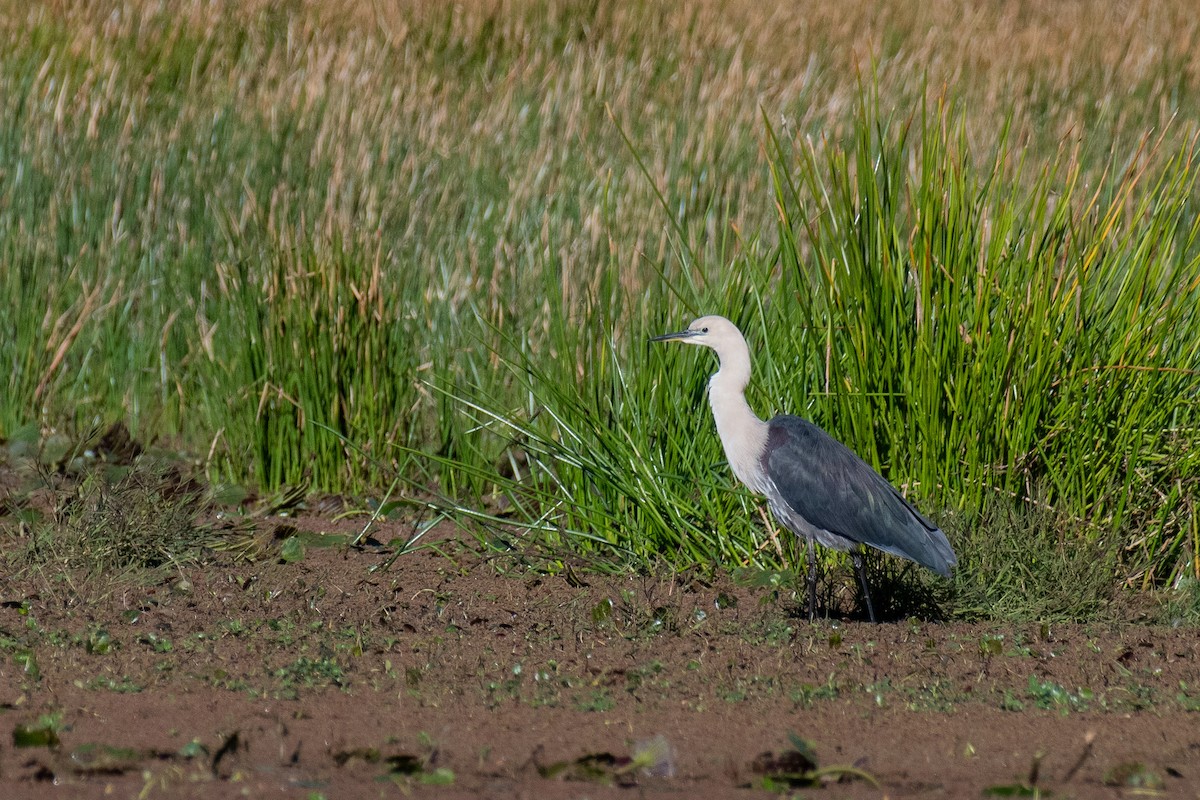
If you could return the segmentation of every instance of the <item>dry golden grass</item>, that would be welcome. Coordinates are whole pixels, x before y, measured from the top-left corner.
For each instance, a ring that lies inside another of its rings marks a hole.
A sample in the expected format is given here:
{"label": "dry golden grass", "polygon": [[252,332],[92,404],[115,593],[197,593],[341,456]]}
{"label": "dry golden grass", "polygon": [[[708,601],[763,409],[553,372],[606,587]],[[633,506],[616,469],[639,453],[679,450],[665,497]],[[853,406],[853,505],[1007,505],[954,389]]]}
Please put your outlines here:
{"label": "dry golden grass", "polygon": [[[291,3],[286,12],[273,2],[138,2],[4,4],[8,37],[23,37],[32,26],[51,25],[65,32],[64,51],[93,64],[77,85],[77,99],[96,95],[81,88],[101,84],[127,53],[113,51],[113,42],[166,51],[183,32],[207,43],[224,27],[244,28],[246,39],[220,42],[212,53],[228,81],[223,87],[263,110],[331,97],[372,117],[369,109],[402,99],[409,108],[424,107],[419,134],[441,141],[463,133],[463,122],[477,135],[493,135],[506,116],[486,113],[489,105],[511,102],[515,87],[539,84],[542,103],[532,110],[560,114],[565,137],[584,131],[576,104],[600,98],[628,116],[665,112],[670,93],[691,89],[701,104],[691,126],[709,132],[734,121],[755,126],[760,106],[801,130],[837,128],[865,75],[874,74],[883,97],[908,102],[921,94],[958,96],[968,103],[981,135],[1013,111],[1064,136],[1087,130],[1088,120],[1111,108],[1113,131],[1163,126],[1200,83],[1200,19],[1186,0],[1115,3],[1099,0],[921,3],[829,0],[803,4],[741,0],[648,3],[519,1],[454,3],[345,0]],[[647,73],[672,69],[671,86],[647,93]],[[270,28],[285,35],[265,53],[255,46]],[[463,48],[459,75],[443,52],[448,43]],[[1138,98],[1148,101],[1136,108],[1124,108]]]}
{"label": "dry golden grass", "polygon": [[[1005,129],[1031,160],[1078,149],[1085,174],[1110,168],[1109,151],[1132,155],[1147,134],[1187,138],[1200,105],[1200,21],[1187,0],[1114,4],[1102,0],[938,2],[700,0],[685,2],[424,2],[348,0],[294,2],[54,2],[30,6],[4,0],[0,37],[11,53],[34,52],[41,60],[30,86],[0,85],[21,104],[42,143],[81,134],[130,164],[172,148],[219,117],[236,116],[233,125],[261,127],[266,146],[304,148],[292,167],[308,166],[309,177],[267,183],[229,175],[224,193],[205,200],[235,238],[265,231],[277,242],[338,236],[371,251],[403,244],[405,263],[446,278],[429,282],[426,294],[458,308],[485,293],[495,323],[504,324],[519,284],[541,263],[554,263],[566,311],[573,316],[599,291],[598,265],[612,265],[629,291],[642,279],[641,262],[662,263],[672,240],[653,189],[700,244],[701,274],[729,259],[716,245],[732,231],[757,231],[775,214],[762,152],[764,118],[787,138],[841,140],[867,85],[879,93],[881,114],[914,119],[922,103],[953,102],[963,111],[969,145],[985,154]],[[141,214],[172,219],[180,247],[197,239],[195,214],[173,213],[166,169],[155,173]],[[50,174],[61,169],[55,147],[34,145],[33,163]],[[213,164],[246,157],[213,147],[187,156]],[[621,139],[627,133],[655,186],[650,186]],[[118,197],[110,211],[115,220],[129,213]],[[152,119],[163,106],[177,108],[174,118]]]}
{"label": "dry golden grass", "polygon": [[[213,209],[240,238],[265,228],[276,241],[337,235],[376,251],[383,231],[407,244],[407,261],[448,275],[427,288],[428,295],[457,306],[486,291],[496,323],[504,323],[518,278],[529,279],[533,251],[553,254],[567,313],[576,313],[598,290],[597,265],[613,265],[630,290],[640,281],[642,259],[660,264],[671,245],[661,208],[619,135],[627,133],[674,217],[693,220],[696,241],[719,242],[729,230],[758,231],[774,216],[761,147],[764,117],[786,137],[840,140],[867,85],[876,87],[881,113],[914,118],[921,104],[948,99],[964,111],[969,144],[983,154],[1006,127],[1034,161],[1062,149],[1082,151],[1083,170],[1108,168],[1110,150],[1132,154],[1141,138],[1165,130],[1186,139],[1200,105],[1200,22],[1188,1],[938,2],[699,0],[692,2],[409,2],[389,0],[314,2],[55,2],[31,5],[1,1],[4,45],[17,54],[34,37],[41,62],[29,87],[3,86],[39,128],[42,141],[82,133],[131,163],[165,149],[217,115],[236,114],[236,125],[257,125],[276,147],[298,138],[316,180],[270,184],[229,177],[231,197],[212,199]],[[143,214],[171,216],[168,177],[156,173]],[[181,93],[177,118],[149,123],[165,92]],[[59,170],[54,147],[36,147],[33,163],[49,172]],[[438,231],[446,220],[464,221],[447,253]],[[557,222],[553,236],[525,215],[540,208]],[[193,240],[192,218],[174,222],[181,242]],[[215,149],[191,156],[215,163],[234,155]],[[719,263],[722,254],[710,248],[701,258]],[[127,212],[118,198],[111,211],[115,219]],[[480,183],[463,191],[465,175]]]}

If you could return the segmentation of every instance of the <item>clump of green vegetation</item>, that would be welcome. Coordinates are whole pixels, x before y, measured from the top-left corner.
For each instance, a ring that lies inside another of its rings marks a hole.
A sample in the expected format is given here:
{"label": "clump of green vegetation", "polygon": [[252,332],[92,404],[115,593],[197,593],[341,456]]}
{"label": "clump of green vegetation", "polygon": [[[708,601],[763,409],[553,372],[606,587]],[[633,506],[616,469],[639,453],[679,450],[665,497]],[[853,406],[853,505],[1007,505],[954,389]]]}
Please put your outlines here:
{"label": "clump of green vegetation", "polygon": [[969,618],[995,617],[1038,621],[1094,619],[1106,615],[1116,592],[1120,565],[1112,534],[1107,538],[1077,520],[1069,520],[1045,506],[1014,507],[1010,504],[990,503],[983,514],[966,526],[957,519],[947,527],[962,553],[971,557],[955,577],[952,603],[958,615]]}
{"label": "clump of green vegetation", "polygon": [[1071,692],[1061,685],[1053,681],[1040,679],[1036,676],[1031,675],[1028,684],[1028,695],[1036,706],[1043,709],[1056,709],[1065,714],[1071,711],[1086,710],[1095,697],[1094,692],[1086,688],[1080,688],[1075,692]]}
{"label": "clump of green vegetation", "polygon": [[273,671],[273,676],[278,679],[285,685],[320,686],[332,684],[341,687],[347,686],[349,682],[344,671],[334,658],[310,659],[306,657],[301,657],[290,664]]}
{"label": "clump of green vegetation", "polygon": [[79,480],[55,492],[55,504],[52,515],[32,526],[28,538],[6,555],[13,567],[35,570],[47,576],[85,576],[90,579],[117,579],[133,575],[153,574],[196,560],[210,533],[198,518],[203,509],[203,494],[198,486],[182,476],[175,467],[141,462],[112,476],[103,470],[91,470]]}
{"label": "clump of green vegetation", "polygon": [[12,746],[17,748],[30,747],[57,747],[60,743],[59,733],[63,730],[62,713],[54,713],[40,716],[36,721],[27,725],[19,724],[14,727],[12,733]]}

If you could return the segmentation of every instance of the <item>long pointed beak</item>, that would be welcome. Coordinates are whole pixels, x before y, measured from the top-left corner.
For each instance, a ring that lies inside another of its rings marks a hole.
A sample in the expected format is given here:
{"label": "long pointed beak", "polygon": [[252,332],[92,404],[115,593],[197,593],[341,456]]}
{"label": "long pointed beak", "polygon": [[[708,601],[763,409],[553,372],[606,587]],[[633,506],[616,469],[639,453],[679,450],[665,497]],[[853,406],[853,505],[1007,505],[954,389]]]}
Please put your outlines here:
{"label": "long pointed beak", "polygon": [[655,342],[661,341],[684,340],[691,338],[697,335],[697,332],[689,330],[682,331],[670,333],[657,336],[651,338],[650,341]]}

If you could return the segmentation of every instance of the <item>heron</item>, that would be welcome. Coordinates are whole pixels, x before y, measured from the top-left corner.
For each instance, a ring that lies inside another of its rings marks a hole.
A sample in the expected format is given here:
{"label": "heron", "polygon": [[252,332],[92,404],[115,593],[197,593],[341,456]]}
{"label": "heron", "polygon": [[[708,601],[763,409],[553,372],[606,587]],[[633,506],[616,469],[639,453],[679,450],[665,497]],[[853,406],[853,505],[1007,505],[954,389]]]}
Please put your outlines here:
{"label": "heron", "polygon": [[918,511],[899,491],[848,447],[805,418],[784,414],[763,422],[749,406],[744,393],[751,376],[751,353],[742,332],[728,319],[716,315],[697,318],[685,330],[653,337],[652,341],[673,341],[708,347],[716,352],[720,366],[708,383],[710,405],[728,463],[736,478],[753,492],[765,496],[772,514],[782,525],[808,542],[808,619],[815,618],[816,596],[815,543],[849,553],[861,585],[869,619],[876,621],[861,555],[865,545],[915,562],[946,577],[958,561],[944,533]]}

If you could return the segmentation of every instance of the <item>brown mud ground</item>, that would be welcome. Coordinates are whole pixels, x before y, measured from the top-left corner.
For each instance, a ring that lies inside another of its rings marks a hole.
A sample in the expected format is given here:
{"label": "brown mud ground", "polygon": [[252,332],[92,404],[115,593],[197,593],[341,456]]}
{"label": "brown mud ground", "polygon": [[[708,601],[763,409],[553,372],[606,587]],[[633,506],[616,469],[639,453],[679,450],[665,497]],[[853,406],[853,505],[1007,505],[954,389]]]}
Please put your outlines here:
{"label": "brown mud ground", "polygon": [[[1200,639],[1195,630],[1123,625],[1058,625],[905,621],[877,625],[845,620],[808,623],[792,593],[679,575],[608,577],[566,569],[550,574],[458,544],[448,526],[439,548],[403,555],[387,571],[368,569],[390,558],[385,548],[350,551],[311,548],[299,563],[237,562],[221,555],[160,585],[89,591],[26,576],[0,578],[0,797],[530,797],[769,797],[774,789],[811,797],[976,797],[989,793],[1011,796],[1104,797],[1200,795]],[[791,735],[808,741],[822,773],[801,757]],[[300,527],[332,531],[336,523],[305,518]]]}

